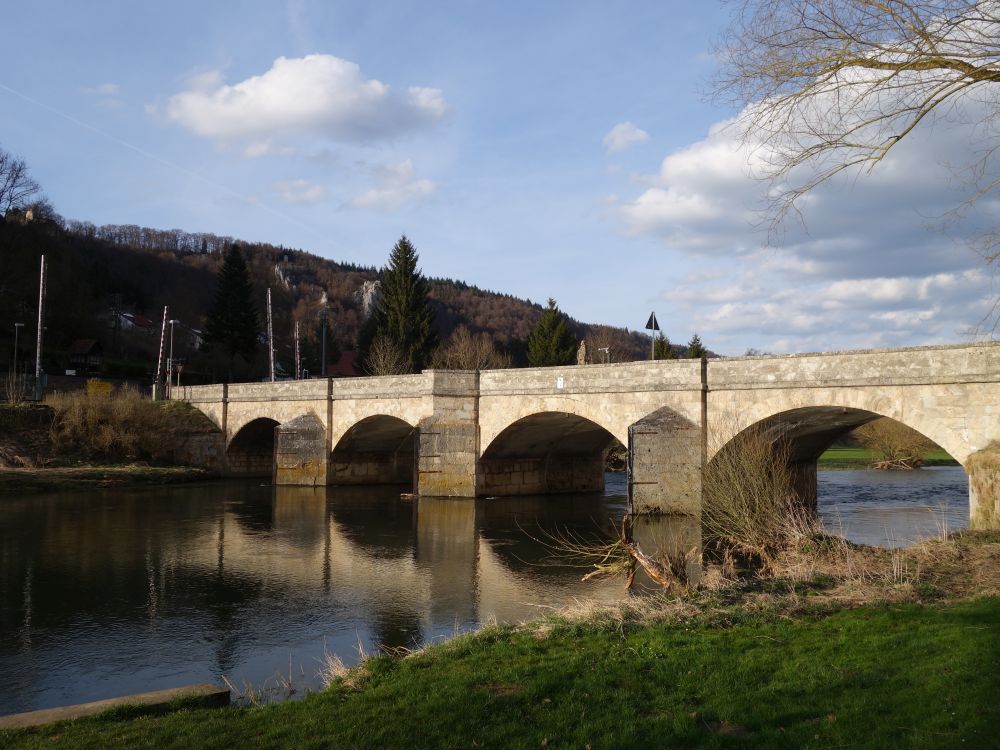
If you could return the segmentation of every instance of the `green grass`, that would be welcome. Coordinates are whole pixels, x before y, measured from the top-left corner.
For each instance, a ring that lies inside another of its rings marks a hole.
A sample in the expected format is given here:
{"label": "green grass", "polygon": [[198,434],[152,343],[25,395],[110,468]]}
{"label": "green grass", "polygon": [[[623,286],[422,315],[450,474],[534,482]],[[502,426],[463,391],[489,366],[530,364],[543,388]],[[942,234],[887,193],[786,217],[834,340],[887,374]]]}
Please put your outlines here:
{"label": "green grass", "polygon": [[[838,446],[829,449],[820,456],[818,463],[818,468],[864,468],[880,458],[871,451],[858,447],[842,447]],[[959,465],[946,451],[938,449],[929,453],[925,459],[925,466],[936,466]]]}
{"label": "green grass", "polygon": [[870,607],[841,611],[827,617],[791,619],[766,615],[724,628],[699,622],[645,625],[581,625],[556,622],[545,637],[528,629],[492,628],[403,659],[384,656],[370,660],[358,689],[340,685],[302,700],[260,708],[188,709],[165,715],[104,717],[0,736],[0,746],[13,748],[88,747],[179,748],[290,747],[432,748],[465,747],[561,748],[694,747],[722,748],[895,747],[946,748],[995,746],[1000,710],[1000,597],[939,606]]}

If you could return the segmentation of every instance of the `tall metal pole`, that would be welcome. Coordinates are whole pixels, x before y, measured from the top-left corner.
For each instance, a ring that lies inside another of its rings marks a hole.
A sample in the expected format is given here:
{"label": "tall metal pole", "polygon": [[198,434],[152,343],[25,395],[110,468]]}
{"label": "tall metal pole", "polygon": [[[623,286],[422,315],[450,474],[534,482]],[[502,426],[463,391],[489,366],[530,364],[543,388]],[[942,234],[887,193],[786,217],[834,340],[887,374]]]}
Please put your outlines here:
{"label": "tall metal pole", "polygon": [[295,379],[297,380],[301,379],[301,364],[300,353],[299,330],[299,321],[294,321],[294,363]]}
{"label": "tall metal pole", "polygon": [[42,253],[40,264],[39,296],[36,350],[35,373],[35,394],[36,400],[42,400],[42,383],[41,379],[42,371],[42,357],[44,322],[44,307],[46,287],[46,278],[45,255]]}
{"label": "tall metal pole", "polygon": [[269,375],[271,383],[275,381],[275,368],[274,347],[273,336],[272,313],[271,290],[269,287],[267,290],[267,324],[268,346],[269,368]]}
{"label": "tall metal pole", "polygon": [[155,377],[153,385],[153,397],[155,401],[159,396],[160,382],[164,352],[166,330],[169,314],[169,309],[167,305],[164,305],[163,314],[161,328],[161,335]]}
{"label": "tall metal pole", "polygon": [[170,332],[169,353],[167,371],[167,386],[166,395],[168,400],[171,398],[173,385],[173,374],[174,360],[173,355],[174,325],[180,321],[172,319],[169,321],[170,327]]}

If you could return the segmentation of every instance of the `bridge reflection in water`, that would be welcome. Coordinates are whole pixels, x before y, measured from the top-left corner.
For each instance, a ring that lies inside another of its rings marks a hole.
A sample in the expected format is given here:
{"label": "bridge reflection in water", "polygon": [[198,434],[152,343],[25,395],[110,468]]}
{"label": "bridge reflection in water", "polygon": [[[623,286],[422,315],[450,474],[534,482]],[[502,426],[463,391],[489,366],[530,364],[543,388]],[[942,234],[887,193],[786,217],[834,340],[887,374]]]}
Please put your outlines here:
{"label": "bridge reflection in water", "polygon": [[[622,579],[579,581],[586,571],[552,548],[559,535],[602,542],[613,539],[626,507],[624,476],[607,474],[608,493],[496,498],[485,500],[424,497],[414,504],[399,500],[399,487],[273,487],[247,483],[81,492],[7,499],[0,506],[0,674],[0,708],[15,712],[229,677],[259,684],[290,668],[296,689],[317,685],[316,671],[324,646],[351,661],[360,642],[368,652],[379,646],[412,646],[473,628],[492,619],[509,622],[535,617],[580,600],[611,602],[625,598]],[[901,513],[931,522],[943,518],[951,527],[968,525],[967,484],[960,466],[909,473],[830,472],[822,480],[821,518],[833,530],[848,529],[877,511],[874,543],[885,542],[884,528],[897,527],[893,538],[905,540],[920,529],[900,527]],[[644,551],[654,556],[687,552],[698,545],[699,528],[693,516],[648,516],[635,519],[634,534]]]}
{"label": "bridge reflection in water", "polygon": [[317,686],[316,671],[324,646],[351,661],[360,642],[369,653],[380,645],[409,647],[453,635],[494,619],[514,623],[582,599],[610,602],[626,596],[622,579],[580,582],[585,570],[555,555],[547,541],[564,532],[599,541],[611,539],[627,505],[624,495],[570,495],[480,501],[426,497],[413,504],[399,500],[399,487],[269,487],[245,482],[213,485],[74,493],[7,501],[0,509],[0,654],[0,707],[14,712],[227,677],[260,683],[290,668],[297,688]]}

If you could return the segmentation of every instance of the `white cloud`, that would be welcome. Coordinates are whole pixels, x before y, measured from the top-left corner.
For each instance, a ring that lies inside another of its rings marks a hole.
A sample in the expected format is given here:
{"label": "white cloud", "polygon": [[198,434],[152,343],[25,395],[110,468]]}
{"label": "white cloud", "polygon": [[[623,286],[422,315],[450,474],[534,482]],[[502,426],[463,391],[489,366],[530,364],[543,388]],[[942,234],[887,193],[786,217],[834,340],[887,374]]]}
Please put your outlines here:
{"label": "white cloud", "polygon": [[[658,239],[668,252],[684,255],[689,279],[663,292],[677,322],[676,338],[697,330],[710,348],[735,355],[749,346],[776,352],[911,345],[962,340],[989,312],[998,293],[993,280],[969,242],[996,224],[996,205],[984,201],[960,223],[945,224],[951,209],[963,199],[962,185],[949,165],[968,163],[976,154],[975,126],[956,124],[910,133],[872,173],[844,176],[815,188],[802,205],[802,222],[790,221],[770,244],[762,211],[773,185],[752,178],[768,156],[756,145],[738,141],[725,121],[714,126],[703,139],[664,157],[657,174],[635,183],[639,189],[612,209],[628,235]],[[697,272],[721,270],[725,275],[699,279]]]}
{"label": "white cloud", "polygon": [[649,137],[648,133],[638,127],[630,121],[626,121],[617,124],[605,135],[602,141],[607,153],[618,153],[634,145],[647,141]]}
{"label": "white cloud", "polygon": [[427,179],[416,179],[411,159],[382,168],[379,186],[371,189],[356,197],[350,202],[353,207],[392,211],[407,203],[418,202],[427,198],[436,190],[436,183]]}
{"label": "white cloud", "polygon": [[295,205],[307,205],[321,201],[326,195],[326,189],[321,185],[301,179],[292,180],[280,181],[274,184],[273,188],[283,202]]}
{"label": "white cloud", "polygon": [[436,122],[444,116],[447,108],[441,90],[419,87],[397,90],[378,80],[365,78],[357,64],[331,55],[316,54],[298,58],[279,57],[267,72],[226,86],[217,72],[203,73],[190,83],[190,88],[170,98],[166,108],[168,117],[199,135],[221,140],[246,139],[256,142],[287,134],[308,134],[336,141],[365,142],[396,137]]}

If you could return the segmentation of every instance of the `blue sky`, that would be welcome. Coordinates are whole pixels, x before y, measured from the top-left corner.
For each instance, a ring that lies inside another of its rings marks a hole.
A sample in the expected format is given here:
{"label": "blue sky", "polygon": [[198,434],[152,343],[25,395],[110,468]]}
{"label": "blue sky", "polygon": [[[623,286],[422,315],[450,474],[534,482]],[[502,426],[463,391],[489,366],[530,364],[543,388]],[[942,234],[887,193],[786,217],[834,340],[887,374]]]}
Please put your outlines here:
{"label": "blue sky", "polygon": [[832,185],[811,202],[805,230],[793,226],[781,247],[765,247],[755,211],[764,188],[746,175],[747,155],[720,124],[738,113],[709,102],[705,86],[714,69],[712,45],[726,23],[722,4],[669,2],[421,3],[414,2],[74,3],[42,0],[6,16],[5,66],[0,75],[0,146],[25,158],[57,210],[67,218],[202,231],[299,247],[335,259],[381,266],[401,232],[417,245],[424,271],[541,301],[552,295],[576,319],[640,328],[652,308],[674,342],[686,341],[695,330],[717,352],[739,354],[749,347],[779,352],[961,341],[986,312],[993,280],[964,242],[966,229],[944,233],[929,222],[954,200],[954,187],[928,153],[961,154],[968,135],[958,127],[923,135],[869,180]]}

